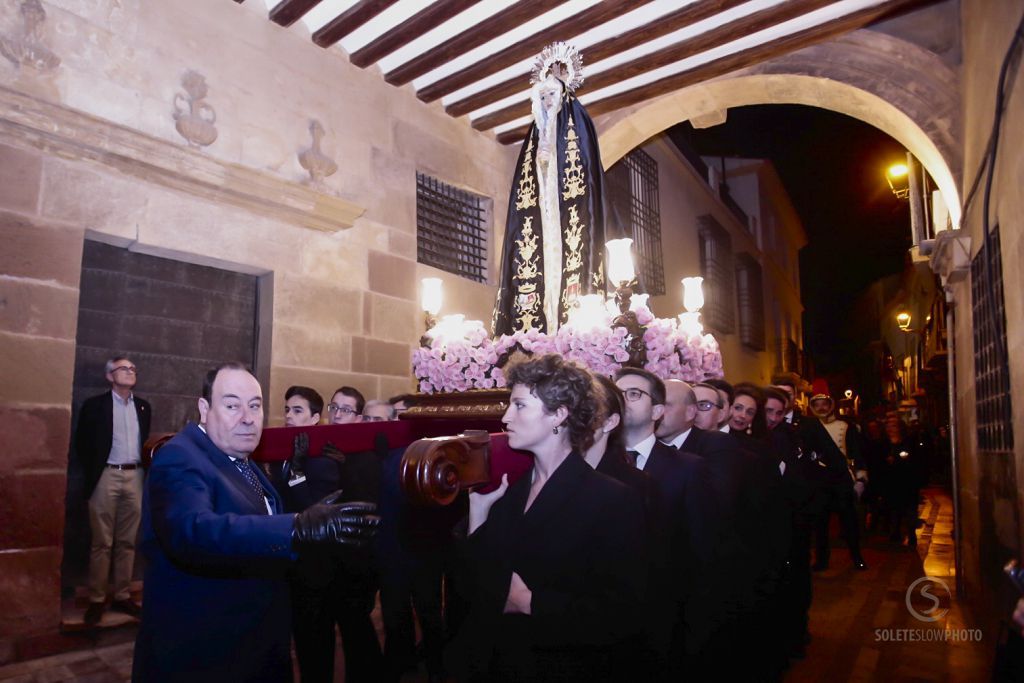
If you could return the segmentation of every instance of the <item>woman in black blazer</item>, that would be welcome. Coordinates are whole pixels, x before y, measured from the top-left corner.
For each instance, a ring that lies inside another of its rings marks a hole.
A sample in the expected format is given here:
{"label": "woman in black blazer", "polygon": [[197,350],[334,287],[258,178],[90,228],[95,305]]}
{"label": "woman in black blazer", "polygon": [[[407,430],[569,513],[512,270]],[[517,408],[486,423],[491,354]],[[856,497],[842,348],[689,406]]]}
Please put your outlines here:
{"label": "woman in black blazer", "polygon": [[509,487],[507,482],[490,494],[471,494],[468,551],[475,581],[471,612],[456,641],[457,676],[465,680],[508,681],[552,681],[607,680],[612,676],[609,666],[615,646],[637,629],[638,609],[644,593],[647,570],[644,512],[640,496],[628,487],[595,471],[581,457],[594,437],[595,402],[590,374],[554,354],[516,364],[509,372],[510,405],[503,418],[511,446],[534,454],[534,468]]}

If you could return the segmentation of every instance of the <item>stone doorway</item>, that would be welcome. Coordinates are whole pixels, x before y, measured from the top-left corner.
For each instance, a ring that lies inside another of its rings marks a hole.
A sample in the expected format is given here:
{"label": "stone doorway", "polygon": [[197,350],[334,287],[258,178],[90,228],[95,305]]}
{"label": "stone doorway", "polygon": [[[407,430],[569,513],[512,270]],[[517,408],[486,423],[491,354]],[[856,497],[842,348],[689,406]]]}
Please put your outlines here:
{"label": "stone doorway", "polygon": [[[106,360],[116,355],[128,355],[139,368],[137,393],[153,405],[151,433],[178,431],[188,420],[196,419],[196,402],[205,370],[221,361],[238,360],[253,366],[257,358],[259,296],[258,277],[144,254],[86,239],[83,250],[72,403],[74,435],[79,407],[85,399],[109,390],[103,373]],[[87,577],[90,534],[82,471],[73,447],[69,450],[62,586],[64,596],[70,598]],[[136,561],[136,577],[141,576],[142,562]]]}

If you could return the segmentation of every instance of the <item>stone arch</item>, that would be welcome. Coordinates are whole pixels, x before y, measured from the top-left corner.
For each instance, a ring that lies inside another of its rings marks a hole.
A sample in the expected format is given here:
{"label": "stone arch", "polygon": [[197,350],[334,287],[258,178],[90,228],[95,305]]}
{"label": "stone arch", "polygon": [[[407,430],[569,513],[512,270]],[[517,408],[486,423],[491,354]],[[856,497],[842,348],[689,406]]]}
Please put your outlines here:
{"label": "stone arch", "polygon": [[814,106],[849,115],[882,130],[906,147],[924,166],[935,181],[948,207],[954,227],[959,227],[961,207],[962,149],[956,135],[960,128],[957,74],[934,53],[898,38],[870,30],[860,30],[809,48],[600,117],[595,121],[599,133],[603,163],[607,167],[652,136],[680,122],[742,106],[764,104],[798,104]]}

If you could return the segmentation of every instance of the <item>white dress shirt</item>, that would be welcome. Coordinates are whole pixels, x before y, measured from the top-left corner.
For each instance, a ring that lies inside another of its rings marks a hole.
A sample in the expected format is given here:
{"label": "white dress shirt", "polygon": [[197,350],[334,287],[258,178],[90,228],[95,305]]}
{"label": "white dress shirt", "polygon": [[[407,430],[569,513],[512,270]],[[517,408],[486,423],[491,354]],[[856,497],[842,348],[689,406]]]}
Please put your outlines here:
{"label": "white dress shirt", "polygon": [[664,442],[668,445],[671,446],[677,450],[681,449],[682,445],[686,440],[692,430],[692,427],[676,436],[673,440],[669,442]]}
{"label": "white dress shirt", "polygon": [[639,443],[626,449],[637,452],[636,465],[637,469],[643,470],[650,455],[652,449],[656,442],[656,438],[653,432],[649,436]]}

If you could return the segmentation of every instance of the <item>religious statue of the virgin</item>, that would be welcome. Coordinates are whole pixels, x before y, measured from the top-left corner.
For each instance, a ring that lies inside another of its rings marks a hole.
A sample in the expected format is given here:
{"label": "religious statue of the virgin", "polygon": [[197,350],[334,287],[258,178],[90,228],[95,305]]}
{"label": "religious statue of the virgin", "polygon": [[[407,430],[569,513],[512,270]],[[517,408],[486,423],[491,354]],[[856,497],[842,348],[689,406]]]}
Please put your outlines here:
{"label": "religious statue of the virgin", "polygon": [[531,78],[533,119],[518,158],[510,194],[498,294],[492,324],[495,336],[533,329],[552,334],[567,320],[569,311],[581,295],[605,291],[603,263],[605,238],[603,194],[603,171],[594,125],[574,92],[582,83],[582,57],[572,46],[555,42],[539,55]]}

